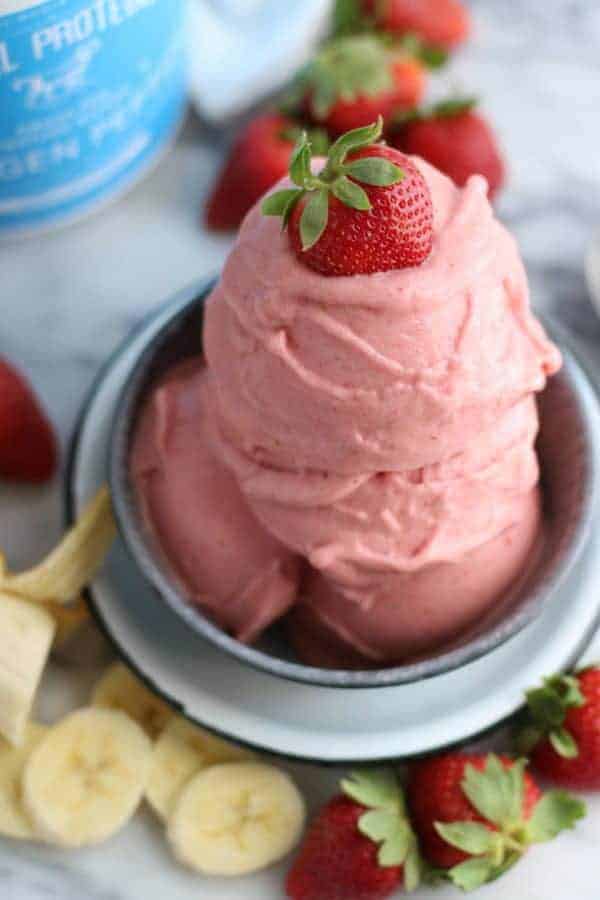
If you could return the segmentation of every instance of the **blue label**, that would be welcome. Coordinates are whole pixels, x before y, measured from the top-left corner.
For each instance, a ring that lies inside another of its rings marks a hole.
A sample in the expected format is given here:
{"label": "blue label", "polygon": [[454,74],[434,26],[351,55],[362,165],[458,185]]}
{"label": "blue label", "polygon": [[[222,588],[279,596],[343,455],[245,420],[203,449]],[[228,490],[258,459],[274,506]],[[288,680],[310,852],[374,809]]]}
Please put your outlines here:
{"label": "blue label", "polygon": [[0,17],[0,234],[47,224],[56,219],[72,216],[122,188],[146,166],[173,132],[183,112],[185,91],[185,51],[183,43],[183,0],[48,0],[24,11]]}

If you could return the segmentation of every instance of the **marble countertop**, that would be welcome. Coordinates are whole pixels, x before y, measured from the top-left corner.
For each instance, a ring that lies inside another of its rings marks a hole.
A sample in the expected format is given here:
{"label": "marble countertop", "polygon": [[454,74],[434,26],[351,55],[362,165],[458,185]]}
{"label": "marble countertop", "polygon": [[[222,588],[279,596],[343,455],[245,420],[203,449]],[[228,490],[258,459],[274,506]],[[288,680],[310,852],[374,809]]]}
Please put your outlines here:
{"label": "marble countertop", "polygon": [[[59,427],[65,446],[84,394],[103,360],[146,312],[186,283],[219,269],[230,240],[202,233],[198,211],[220,154],[220,136],[207,130],[191,115],[175,148],[152,175],[120,202],[82,224],[33,240],[0,245],[0,352],[23,361]],[[555,314],[587,344],[591,357],[600,351],[600,324],[588,302],[583,273],[583,253],[594,228],[600,227],[600,118],[600,6],[587,0],[510,0],[473,0],[477,38],[444,76],[450,83],[482,97],[500,131],[511,167],[511,182],[498,209],[518,237],[527,264],[537,307]],[[73,855],[5,841],[0,842],[0,897],[4,900],[136,900],[141,895],[172,900],[206,898],[270,900],[251,878],[241,892],[229,884],[198,880],[171,864],[157,827],[143,815],[106,847]],[[597,900],[600,839],[600,799],[590,799],[590,815],[582,826],[553,846],[537,849],[511,876],[486,889],[486,898],[530,900]],[[33,562],[56,541],[62,526],[61,485],[43,491],[3,488],[0,542],[14,566]],[[54,662],[41,712],[48,717],[81,700],[94,672],[83,673],[73,659]],[[326,795],[335,775],[306,766],[298,772],[312,799]],[[444,899],[456,894],[443,890],[434,895]]]}

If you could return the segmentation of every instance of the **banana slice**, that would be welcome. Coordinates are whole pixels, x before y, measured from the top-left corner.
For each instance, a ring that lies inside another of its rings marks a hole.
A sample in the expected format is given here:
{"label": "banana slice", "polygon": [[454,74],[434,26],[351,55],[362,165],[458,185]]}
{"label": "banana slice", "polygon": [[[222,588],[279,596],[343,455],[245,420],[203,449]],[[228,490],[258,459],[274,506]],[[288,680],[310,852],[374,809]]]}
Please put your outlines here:
{"label": "banana slice", "polygon": [[35,839],[36,835],[30,820],[23,807],[22,800],[22,774],[26,763],[32,751],[39,743],[48,730],[45,726],[29,723],[25,731],[24,739],[21,746],[17,748],[0,739],[0,834],[13,838],[24,839]]}
{"label": "banana slice", "polygon": [[108,668],[93,690],[92,701],[93,706],[123,711],[138,723],[150,737],[155,738],[161,733],[173,715],[172,709],[143,685],[126,666],[120,663],[115,663]]}
{"label": "banana slice", "polygon": [[255,762],[220,764],[207,768],[194,777],[182,792],[169,822],[167,834],[175,856],[180,861],[200,873],[228,876],[244,875],[269,866],[287,854],[298,842],[305,819],[305,804],[296,786],[286,774],[269,765]]}
{"label": "banana slice", "polygon": [[152,765],[145,798],[161,819],[168,819],[182,790],[192,777],[206,767],[217,763],[230,762],[252,759],[253,755],[249,751],[229,743],[193,725],[180,717],[174,717],[159,737],[154,748]]}
{"label": "banana slice", "polygon": [[68,716],[56,726],[51,728],[32,753],[23,773],[23,803],[39,836],[46,841],[65,847],[79,847],[97,844],[107,839],[120,830],[135,812],[143,796],[149,772],[152,750],[151,742],[137,723],[120,711],[84,708]]}
{"label": "banana slice", "polygon": [[11,744],[18,745],[24,738],[26,725],[40,680],[50,652],[56,628],[54,620],[48,612],[23,600],[0,593],[0,732]]}

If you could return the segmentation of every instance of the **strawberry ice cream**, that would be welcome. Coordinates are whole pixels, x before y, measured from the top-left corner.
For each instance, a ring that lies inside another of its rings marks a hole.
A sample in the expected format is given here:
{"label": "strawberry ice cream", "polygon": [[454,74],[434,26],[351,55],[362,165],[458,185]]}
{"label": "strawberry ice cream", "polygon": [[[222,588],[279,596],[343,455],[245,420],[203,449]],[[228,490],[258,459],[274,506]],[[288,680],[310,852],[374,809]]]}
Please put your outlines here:
{"label": "strawberry ice cream", "polygon": [[200,360],[181,364],[157,386],[137,428],[132,454],[132,472],[138,495],[142,500],[146,520],[155,531],[164,551],[186,588],[190,599],[212,616],[218,624],[241,640],[251,641],[285,612],[296,599],[300,561],[273,537],[258,527],[232,475],[212,453],[207,435],[209,422],[206,410],[208,374]]}
{"label": "strawberry ice cream", "polygon": [[475,175],[462,190],[423,161],[414,160],[427,182],[434,206],[434,249],[423,265],[373,274],[328,278],[305,267],[295,256],[278,222],[252,209],[206,308],[204,346],[207,370],[182,369],[157,391],[142,419],[133,454],[133,473],[149,519],[192,595],[224,626],[242,639],[253,640],[265,626],[293,606],[287,619],[289,635],[301,659],[314,665],[341,667],[385,666],[437,649],[474,626],[500,602],[521,574],[541,532],[541,504],[535,441],[538,425],[535,395],[560,365],[560,355],[530,311],[526,276],[513,238],[493,216],[483,179]]}

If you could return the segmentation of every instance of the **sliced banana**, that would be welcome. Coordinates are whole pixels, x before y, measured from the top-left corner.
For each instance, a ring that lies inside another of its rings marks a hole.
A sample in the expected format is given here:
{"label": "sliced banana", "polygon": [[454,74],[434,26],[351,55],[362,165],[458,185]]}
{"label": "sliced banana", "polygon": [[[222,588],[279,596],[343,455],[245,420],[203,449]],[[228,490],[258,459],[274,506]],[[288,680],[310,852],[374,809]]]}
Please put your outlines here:
{"label": "sliced banana", "polygon": [[249,751],[229,743],[193,725],[180,717],[174,717],[159,737],[154,748],[152,765],[146,795],[148,801],[156,813],[163,819],[168,819],[182,790],[192,777],[206,767],[218,763],[246,760],[254,758]]}
{"label": "sliced banana", "polygon": [[161,733],[173,715],[172,709],[143,685],[126,666],[120,663],[115,663],[108,668],[95,687],[92,696],[92,706],[121,710],[138,722],[150,737],[155,738]]}
{"label": "sliced banana", "polygon": [[287,854],[298,843],[305,819],[305,807],[303,799],[292,780],[283,772],[269,765],[255,762],[221,764],[204,769],[190,781],[181,794],[169,822],[167,834],[175,856],[180,861],[200,873],[228,876],[244,875],[269,866]]}
{"label": "sliced banana", "polygon": [[92,708],[84,708],[73,713],[48,732],[31,754],[23,774],[23,804],[39,836],[46,841],[66,847],[80,847],[100,843],[119,831],[135,812],[143,796],[150,768],[152,744],[138,724],[120,711]]}
{"label": "sliced banana", "polygon": [[22,776],[25,765],[33,750],[39,743],[48,730],[45,726],[29,723],[26,728],[24,738],[20,747],[16,748],[0,738],[0,834],[13,838],[24,839],[33,839],[37,836],[22,803]]}
{"label": "sliced banana", "polygon": [[51,649],[56,627],[53,617],[39,606],[0,592],[0,732],[12,745],[18,745],[23,740],[33,701]]}

